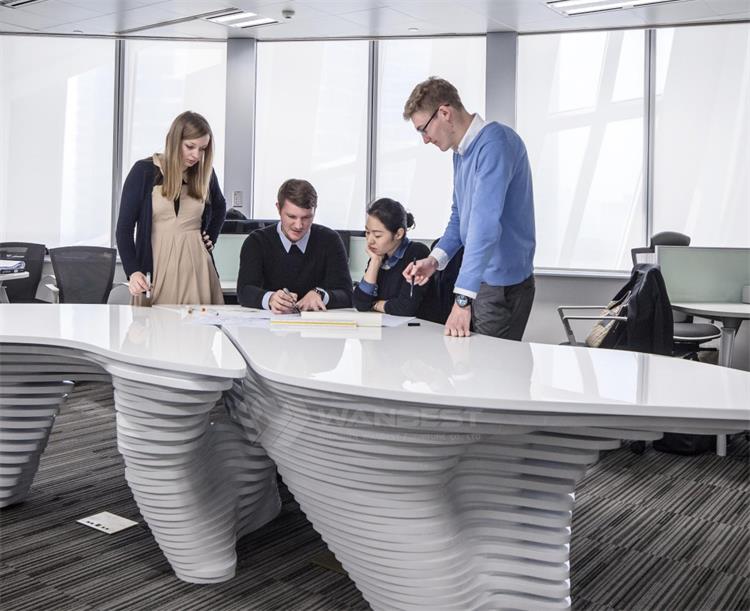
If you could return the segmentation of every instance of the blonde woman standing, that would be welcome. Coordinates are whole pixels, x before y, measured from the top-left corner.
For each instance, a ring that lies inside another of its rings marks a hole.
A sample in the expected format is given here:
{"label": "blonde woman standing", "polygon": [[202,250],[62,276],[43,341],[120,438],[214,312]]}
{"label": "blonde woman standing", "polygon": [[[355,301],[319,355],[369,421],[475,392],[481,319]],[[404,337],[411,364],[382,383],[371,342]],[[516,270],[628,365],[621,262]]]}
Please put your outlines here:
{"label": "blonde woman standing", "polygon": [[223,300],[219,278],[210,254],[226,215],[226,203],[212,167],[213,153],[213,136],[208,122],[198,113],[187,111],[175,118],[167,134],[164,153],[159,153],[135,163],[124,183],[116,232],[118,250],[126,274],[133,303],[139,303],[149,290],[151,304],[222,304]]}

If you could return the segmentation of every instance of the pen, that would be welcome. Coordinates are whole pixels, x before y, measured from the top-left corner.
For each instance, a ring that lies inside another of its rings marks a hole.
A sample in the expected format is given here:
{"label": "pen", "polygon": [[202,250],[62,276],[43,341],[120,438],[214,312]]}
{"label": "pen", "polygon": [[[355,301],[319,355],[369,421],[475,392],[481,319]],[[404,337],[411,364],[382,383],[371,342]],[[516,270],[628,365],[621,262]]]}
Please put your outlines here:
{"label": "pen", "polygon": [[[291,296],[291,292],[286,288],[281,289],[283,290],[283,291],[286,295]],[[294,311],[297,312],[300,310],[297,307],[296,303],[295,301],[294,307]]]}
{"label": "pen", "polygon": [[[414,279],[415,275],[415,271],[413,268],[410,283],[410,293],[409,297],[411,298],[413,297]],[[417,261],[416,257],[414,257],[412,263],[413,266],[416,265],[416,261]]]}
{"label": "pen", "polygon": [[146,275],[146,279],[148,286],[145,296],[147,300],[151,298],[151,273],[147,271]]}

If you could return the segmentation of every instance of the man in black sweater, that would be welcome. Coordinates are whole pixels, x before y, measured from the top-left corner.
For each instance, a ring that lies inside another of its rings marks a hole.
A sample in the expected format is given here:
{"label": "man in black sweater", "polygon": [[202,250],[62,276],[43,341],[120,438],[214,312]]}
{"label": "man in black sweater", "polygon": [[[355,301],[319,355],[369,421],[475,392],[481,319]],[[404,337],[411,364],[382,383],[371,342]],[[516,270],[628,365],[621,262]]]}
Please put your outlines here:
{"label": "man in black sweater", "polygon": [[276,206],[279,212],[280,223],[253,231],[246,239],[241,250],[237,289],[238,301],[242,306],[269,309],[276,313],[290,313],[298,310],[309,311],[351,307],[352,283],[343,242],[336,232],[326,227],[313,224],[317,203],[317,193],[311,184],[305,180],[289,179],[279,189]]}

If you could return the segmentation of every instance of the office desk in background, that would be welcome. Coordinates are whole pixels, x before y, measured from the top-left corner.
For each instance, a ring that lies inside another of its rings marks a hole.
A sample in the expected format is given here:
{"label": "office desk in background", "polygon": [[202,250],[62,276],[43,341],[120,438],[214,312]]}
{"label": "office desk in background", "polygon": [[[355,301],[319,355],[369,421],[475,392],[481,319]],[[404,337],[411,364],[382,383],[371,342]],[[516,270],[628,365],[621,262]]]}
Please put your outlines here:
{"label": "office desk in background", "polygon": [[[741,303],[742,287],[750,284],[750,248],[690,247],[656,246],[657,261],[660,266],[670,300],[674,309],[695,316],[721,321],[722,325],[719,352],[719,364],[728,367],[732,366],[737,332],[743,319],[747,319],[750,305]],[[724,435],[717,437],[717,455],[726,456],[726,440]],[[742,366],[749,366],[746,359]]]}
{"label": "office desk in background", "polygon": [[742,288],[750,283],[750,248],[738,248],[686,247],[656,246],[657,261],[661,268],[670,301],[674,309],[693,315],[721,321],[723,326],[721,339],[720,356],[723,365],[731,367],[734,340],[742,320],[749,318],[750,305],[741,303]]}
{"label": "office desk in background", "polygon": [[692,315],[719,321],[722,323],[719,353],[719,365],[731,368],[735,337],[742,321],[750,319],[750,304],[740,303],[725,303],[715,302],[711,303],[701,302],[672,302],[673,309]]}
{"label": "office desk in background", "polygon": [[0,274],[0,303],[10,303],[4,285],[5,282],[10,281],[24,279],[29,277],[29,272],[24,271],[22,272],[17,272]]}

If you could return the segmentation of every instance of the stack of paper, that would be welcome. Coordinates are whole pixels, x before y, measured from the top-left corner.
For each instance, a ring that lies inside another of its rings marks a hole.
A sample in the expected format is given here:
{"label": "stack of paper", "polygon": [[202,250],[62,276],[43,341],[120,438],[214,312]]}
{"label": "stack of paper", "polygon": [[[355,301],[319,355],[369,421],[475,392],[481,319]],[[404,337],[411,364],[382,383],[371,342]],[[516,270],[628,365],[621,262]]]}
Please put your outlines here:
{"label": "stack of paper", "polygon": [[4,260],[0,259],[0,273],[6,273],[21,272],[25,271],[25,262],[22,260]]}

